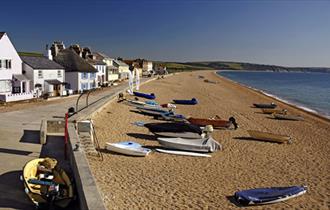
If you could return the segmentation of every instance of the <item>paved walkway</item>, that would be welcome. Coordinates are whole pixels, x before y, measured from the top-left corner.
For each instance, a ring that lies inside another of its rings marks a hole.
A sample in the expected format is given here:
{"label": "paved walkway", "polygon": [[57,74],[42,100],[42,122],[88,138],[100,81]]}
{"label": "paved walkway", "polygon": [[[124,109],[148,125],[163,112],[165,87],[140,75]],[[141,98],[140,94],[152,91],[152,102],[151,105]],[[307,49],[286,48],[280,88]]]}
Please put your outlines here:
{"label": "paved walkway", "polygon": [[[42,119],[47,119],[63,117],[68,108],[75,107],[77,97],[62,98],[57,103],[47,104],[43,106],[38,106],[11,112],[0,113],[0,209],[22,209],[26,210],[30,209],[34,209],[24,192],[23,185],[19,180],[24,165],[28,161],[45,155],[42,147],[39,143],[39,134],[40,124]],[[127,86],[126,82],[119,85],[99,91],[90,94],[89,101],[91,105],[80,114],[73,117],[75,118],[90,114],[95,110],[107,102],[112,96],[120,91],[123,91]],[[84,95],[79,102],[80,108],[86,105],[86,99]],[[142,79],[141,83],[146,81],[148,79]]]}

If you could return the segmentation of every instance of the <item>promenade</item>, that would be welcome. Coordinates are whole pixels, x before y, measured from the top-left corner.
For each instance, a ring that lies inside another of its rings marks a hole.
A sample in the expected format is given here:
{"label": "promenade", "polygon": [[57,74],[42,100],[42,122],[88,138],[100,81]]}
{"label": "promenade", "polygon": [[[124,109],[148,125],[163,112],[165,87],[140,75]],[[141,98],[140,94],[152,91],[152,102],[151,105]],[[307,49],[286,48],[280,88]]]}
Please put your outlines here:
{"label": "promenade", "polygon": [[[25,194],[23,184],[19,179],[22,169],[26,162],[35,158],[43,157],[50,153],[63,152],[58,145],[51,144],[46,147],[39,143],[40,127],[42,119],[56,119],[63,118],[68,109],[76,106],[77,97],[72,97],[57,99],[58,101],[40,106],[30,106],[27,108],[14,111],[0,113],[0,199],[0,209],[23,209],[25,210],[34,209],[32,203]],[[72,117],[74,119],[89,115],[106,103],[115,95],[119,92],[124,91],[127,87],[127,82],[123,82],[117,86],[113,86],[102,90],[91,93],[89,97],[89,102],[90,106]],[[86,105],[86,95],[79,100],[79,109]],[[149,79],[142,78],[141,83]],[[57,137],[50,137],[54,139]]]}

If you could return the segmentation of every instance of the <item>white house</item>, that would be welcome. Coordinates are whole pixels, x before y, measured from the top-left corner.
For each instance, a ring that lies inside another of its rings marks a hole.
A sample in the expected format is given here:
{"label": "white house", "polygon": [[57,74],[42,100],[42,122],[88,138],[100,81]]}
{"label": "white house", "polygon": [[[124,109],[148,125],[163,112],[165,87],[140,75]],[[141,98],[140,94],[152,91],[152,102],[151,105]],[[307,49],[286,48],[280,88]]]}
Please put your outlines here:
{"label": "white house", "polygon": [[30,90],[30,84],[29,79],[25,77],[22,73],[22,61],[13,45],[5,32],[0,32],[0,100],[8,102],[13,101],[21,100],[25,100],[33,98],[33,94]]}
{"label": "white house", "polygon": [[98,72],[96,74],[97,79],[98,83],[98,86],[102,86],[107,83],[108,83],[106,79],[106,67],[107,69],[106,63],[99,59],[98,59],[93,55],[92,55],[87,58],[86,61],[94,67]]}
{"label": "white house", "polygon": [[119,78],[121,80],[126,79],[128,78],[129,70],[130,72],[129,68],[129,65],[128,65],[122,61],[117,59],[115,60],[113,60],[113,65],[118,68]]}
{"label": "white house", "polygon": [[143,65],[142,69],[143,67],[143,72],[147,71],[148,72],[153,71],[153,63],[151,61],[143,60],[142,67]]}
{"label": "white house", "polygon": [[31,80],[31,88],[33,88],[35,93],[39,96],[43,94],[47,94],[50,96],[59,96],[66,95],[65,88],[65,74],[64,67],[52,60],[43,56],[21,56],[23,63],[23,70],[27,78]]}
{"label": "white house", "polygon": [[[67,88],[71,89],[75,92],[81,92],[87,90],[93,89],[97,87],[97,80],[96,76],[97,70],[85,60],[78,55],[73,49],[62,49],[57,54],[52,51],[53,60],[55,61],[65,68],[65,80],[67,84]],[[52,49],[56,49],[56,46],[51,48]]]}
{"label": "white house", "polygon": [[108,83],[112,83],[117,80],[119,79],[119,73],[118,68],[113,65],[113,63],[114,59],[102,53],[98,52],[97,52],[93,54],[97,57],[95,58],[101,60],[106,64],[106,80]]}

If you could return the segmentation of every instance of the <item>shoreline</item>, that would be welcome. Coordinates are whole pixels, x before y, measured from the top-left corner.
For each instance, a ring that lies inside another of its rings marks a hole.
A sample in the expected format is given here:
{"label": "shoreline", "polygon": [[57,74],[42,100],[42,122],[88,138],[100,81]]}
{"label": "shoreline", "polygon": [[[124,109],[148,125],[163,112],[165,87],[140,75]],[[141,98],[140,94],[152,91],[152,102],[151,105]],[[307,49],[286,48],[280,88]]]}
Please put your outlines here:
{"label": "shoreline", "polygon": [[[241,86],[248,89],[256,92],[257,93],[261,94],[274,100],[285,104],[293,108],[298,109],[298,110],[311,115],[315,117],[319,118],[327,122],[330,122],[330,116],[321,113],[311,108],[302,106],[299,105],[282,98],[278,96],[267,92],[242,83],[236,81],[218,74],[216,73],[219,71],[223,71],[221,70],[217,70],[213,73],[217,76],[222,78],[223,79]],[[231,71],[229,70],[222,70],[225,71]]]}

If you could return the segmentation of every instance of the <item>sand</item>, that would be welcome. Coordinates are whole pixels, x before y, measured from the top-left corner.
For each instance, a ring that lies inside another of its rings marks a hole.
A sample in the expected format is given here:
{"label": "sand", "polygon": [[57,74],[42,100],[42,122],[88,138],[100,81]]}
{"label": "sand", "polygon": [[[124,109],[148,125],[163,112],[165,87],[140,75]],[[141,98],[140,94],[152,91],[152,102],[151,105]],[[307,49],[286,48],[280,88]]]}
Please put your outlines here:
{"label": "sand", "polygon": [[[193,72],[181,73],[167,78],[151,82],[142,86],[141,91],[155,93],[160,103],[166,103],[175,98],[189,99],[193,97],[199,99],[199,104],[195,106],[188,106],[178,105],[177,113],[197,117],[211,117],[217,115],[225,119],[234,116],[241,127],[237,130],[215,130],[212,136],[223,145],[224,150],[212,154],[212,158],[201,158],[163,154],[155,152],[144,158],[132,157],[114,154],[101,150],[104,156],[104,161],[100,161],[96,158],[89,156],[89,163],[107,209],[238,209],[232,198],[235,191],[252,188],[277,186],[308,185],[308,190],[307,194],[282,203],[246,208],[253,209],[329,209],[330,203],[330,122],[280,102],[276,102],[280,108],[286,108],[290,113],[302,115],[306,121],[281,121],[272,119],[269,115],[262,114],[259,109],[251,107],[252,103],[259,102],[269,103],[275,100],[220,77],[209,71]],[[93,117],[101,147],[105,147],[105,142],[117,142],[125,140],[135,141],[151,148],[159,146],[153,135],[145,128],[132,125],[134,121],[154,122],[152,118],[132,112],[132,107],[114,101]],[[240,139],[249,136],[246,130],[250,129],[271,132],[293,136],[293,144],[282,144]],[[198,76],[203,76],[209,80],[218,82],[216,84],[206,83]]]}

